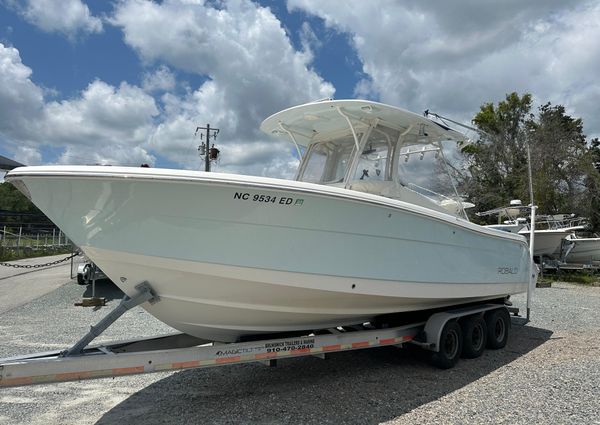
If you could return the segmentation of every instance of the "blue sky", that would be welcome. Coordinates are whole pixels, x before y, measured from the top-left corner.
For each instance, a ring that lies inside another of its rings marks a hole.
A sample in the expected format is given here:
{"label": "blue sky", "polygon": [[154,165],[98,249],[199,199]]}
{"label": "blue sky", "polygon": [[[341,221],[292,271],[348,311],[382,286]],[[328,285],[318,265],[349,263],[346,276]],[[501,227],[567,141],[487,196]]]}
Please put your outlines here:
{"label": "blue sky", "polygon": [[564,2],[556,0],[477,2],[466,0],[421,2],[383,0],[379,2],[298,0],[278,1],[223,0],[203,1],[167,0],[153,3],[143,0],[91,1],[71,0],[0,0],[0,153],[28,164],[101,163],[135,165],[146,162],[159,167],[202,168],[196,149],[200,141],[192,136],[196,125],[210,124],[221,129],[218,144],[223,154],[216,171],[290,177],[297,162],[292,146],[272,140],[258,131],[261,120],[281,109],[323,97],[375,99],[418,112],[428,109],[468,122],[484,102],[497,102],[510,92],[531,92],[538,103],[564,104],[570,114],[583,118],[587,136],[600,136],[600,121],[597,111],[600,83],[595,76],[600,64],[600,7],[597,1]]}

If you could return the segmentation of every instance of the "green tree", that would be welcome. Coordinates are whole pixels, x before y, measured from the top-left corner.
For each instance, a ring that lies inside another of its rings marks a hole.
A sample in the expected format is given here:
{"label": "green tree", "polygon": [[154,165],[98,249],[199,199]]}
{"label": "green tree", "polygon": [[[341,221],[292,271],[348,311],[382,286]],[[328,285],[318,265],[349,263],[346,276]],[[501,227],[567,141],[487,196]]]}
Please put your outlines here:
{"label": "green tree", "polygon": [[0,210],[4,210],[14,212],[20,212],[41,214],[40,210],[26,197],[11,184],[4,182],[0,184]]}
{"label": "green tree", "polygon": [[489,103],[482,105],[473,122],[482,134],[478,141],[461,149],[467,158],[469,175],[463,182],[463,189],[480,211],[506,205],[512,199],[520,199],[529,204],[527,160],[527,145],[531,152],[534,196],[540,214],[574,213],[589,217],[595,229],[600,229],[600,218],[597,211],[600,204],[600,142],[586,143],[582,120],[567,115],[563,106],[547,104],[541,106],[535,115],[531,113],[532,101],[531,95],[512,93],[496,105]]}
{"label": "green tree", "polygon": [[19,226],[23,224],[33,223],[43,221],[48,221],[38,208],[26,197],[11,184],[6,182],[0,183],[0,210],[7,211],[13,213],[24,213],[24,215],[16,215],[0,216],[0,226]]}
{"label": "green tree", "polygon": [[590,227],[596,231],[600,230],[600,140],[597,138],[591,140],[589,151],[590,162],[587,164],[585,184],[588,196],[584,197],[583,202],[585,208],[589,211],[588,216],[590,220]]}
{"label": "green tree", "polygon": [[585,182],[587,175],[595,171],[591,165],[592,158],[583,133],[583,124],[581,119],[576,119],[567,115],[563,106],[559,105],[553,106],[549,102],[539,108],[538,118],[527,121],[529,133],[529,141],[531,148],[533,177],[535,192],[535,200],[541,211],[550,213],[573,212],[586,215],[589,211],[581,207],[582,196],[585,196]]}
{"label": "green tree", "polygon": [[477,210],[486,210],[504,205],[511,199],[518,198],[527,199],[527,186],[524,182],[523,177],[527,172],[526,154],[527,128],[526,124],[530,114],[532,100],[531,95],[526,94],[521,97],[515,93],[511,93],[496,106],[492,103],[483,104],[480,110],[473,120],[477,128],[481,130],[481,137],[475,143],[465,146],[462,150],[468,160],[468,175],[463,183],[463,188],[468,194],[471,201],[477,205]]}

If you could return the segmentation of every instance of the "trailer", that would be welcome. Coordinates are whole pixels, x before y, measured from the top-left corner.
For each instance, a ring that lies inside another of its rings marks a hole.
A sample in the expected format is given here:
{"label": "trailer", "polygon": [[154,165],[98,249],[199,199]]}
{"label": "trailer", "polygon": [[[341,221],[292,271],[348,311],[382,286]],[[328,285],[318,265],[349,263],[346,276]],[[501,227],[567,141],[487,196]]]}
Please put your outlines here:
{"label": "trailer", "polygon": [[505,347],[509,334],[511,312],[517,314],[518,310],[505,305],[502,301],[464,306],[420,315],[425,320],[397,325],[400,318],[392,316],[369,323],[325,329],[230,343],[222,343],[205,340],[181,333],[89,346],[90,342],[116,321],[126,311],[144,302],[157,303],[158,297],[146,281],[137,286],[138,294],[131,298],[126,296],[120,304],[69,349],[31,354],[22,356],[0,359],[0,387],[8,387],[120,376],[146,373],[211,367],[254,362],[275,366],[279,359],[308,356],[324,357],[330,353],[386,346],[401,346],[407,343],[415,344],[431,352],[431,361],[435,366],[445,369],[453,367],[461,357],[472,358],[480,356],[486,348],[497,349]]}

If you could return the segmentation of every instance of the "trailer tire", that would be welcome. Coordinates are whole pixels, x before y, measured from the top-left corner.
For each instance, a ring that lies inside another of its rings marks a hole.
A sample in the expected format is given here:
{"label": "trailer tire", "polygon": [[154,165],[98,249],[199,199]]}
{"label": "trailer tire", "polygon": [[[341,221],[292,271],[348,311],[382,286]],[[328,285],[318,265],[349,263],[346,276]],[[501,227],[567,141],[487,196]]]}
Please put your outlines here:
{"label": "trailer tire", "polygon": [[465,317],[461,321],[461,327],[463,334],[462,358],[476,358],[481,356],[486,347],[488,330],[485,320],[479,315]]}
{"label": "trailer tire", "polygon": [[432,354],[431,359],[432,364],[437,367],[443,369],[448,369],[454,367],[458,361],[462,353],[463,339],[460,325],[455,321],[450,321],[445,324],[440,336],[439,347],[439,351]]}
{"label": "trailer tire", "polygon": [[488,331],[487,334],[487,348],[494,349],[500,349],[505,347],[507,343],[510,325],[510,317],[506,308],[500,308],[489,312],[486,316],[486,322]]}
{"label": "trailer tire", "polygon": [[88,263],[83,268],[82,273],[78,273],[77,276],[77,283],[80,285],[86,285],[90,283],[91,267]]}

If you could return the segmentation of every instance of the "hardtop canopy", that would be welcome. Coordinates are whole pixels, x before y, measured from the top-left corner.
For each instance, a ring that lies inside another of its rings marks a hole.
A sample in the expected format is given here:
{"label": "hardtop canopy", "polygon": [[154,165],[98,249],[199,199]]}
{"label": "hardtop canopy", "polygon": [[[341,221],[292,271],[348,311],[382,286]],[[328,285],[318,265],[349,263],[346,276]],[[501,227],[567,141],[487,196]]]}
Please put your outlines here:
{"label": "hardtop canopy", "polygon": [[449,128],[418,114],[395,107],[376,102],[363,100],[326,100],[304,104],[280,111],[264,120],[260,127],[263,132],[288,139],[292,137],[298,145],[307,146],[315,142],[321,141],[340,133],[350,132],[349,120],[356,131],[375,123],[398,130],[405,138],[410,139],[426,138],[428,142],[435,142],[447,140],[465,141],[465,135]]}

